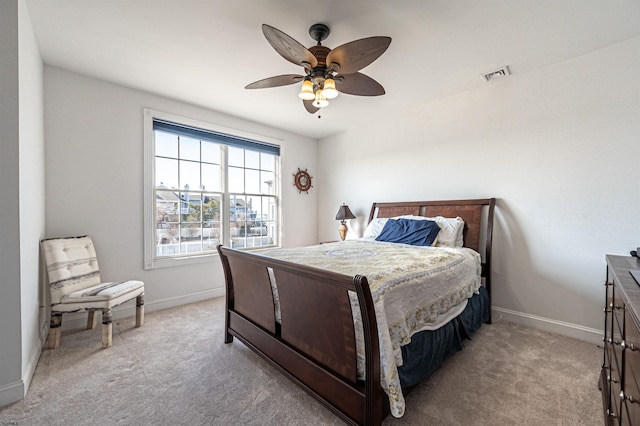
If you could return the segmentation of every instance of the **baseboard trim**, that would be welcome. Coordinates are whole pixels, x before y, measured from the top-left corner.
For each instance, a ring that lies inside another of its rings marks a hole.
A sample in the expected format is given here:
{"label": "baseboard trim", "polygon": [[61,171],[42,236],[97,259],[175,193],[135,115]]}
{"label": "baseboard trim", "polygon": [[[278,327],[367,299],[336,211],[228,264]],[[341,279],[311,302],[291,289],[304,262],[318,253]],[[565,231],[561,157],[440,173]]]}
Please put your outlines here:
{"label": "baseboard trim", "polygon": [[[208,299],[225,296],[225,287],[220,287],[212,289],[193,293],[176,297],[163,299],[151,302],[145,301],[145,312],[151,312],[197,302]],[[87,316],[87,312],[74,312],[63,315],[62,330],[65,330],[86,327]],[[130,317],[135,315],[135,298],[133,300],[120,305],[112,310],[112,319],[115,320]],[[45,331],[48,333],[48,326]]]}
{"label": "baseboard trim", "polygon": [[199,292],[161,300],[145,304],[145,310],[149,307],[149,311],[155,311],[197,302],[213,298],[220,297],[225,295],[225,288],[223,287],[212,289]]}
{"label": "baseboard trim", "polygon": [[595,329],[571,323],[560,321],[494,306],[492,309],[493,313],[492,317],[494,321],[501,318],[507,321],[522,325],[529,326],[545,331],[563,335],[591,343],[598,344],[602,344],[603,331],[599,329]]}
{"label": "baseboard trim", "polygon": [[25,393],[26,388],[23,381],[22,380],[1,386],[0,387],[0,408],[14,403],[24,399]]}
{"label": "baseboard trim", "polygon": [[30,359],[27,367],[23,376],[22,381],[24,385],[24,392],[23,397],[25,397],[27,392],[29,388],[39,360],[42,350],[43,345],[41,344],[37,349],[32,355]]}

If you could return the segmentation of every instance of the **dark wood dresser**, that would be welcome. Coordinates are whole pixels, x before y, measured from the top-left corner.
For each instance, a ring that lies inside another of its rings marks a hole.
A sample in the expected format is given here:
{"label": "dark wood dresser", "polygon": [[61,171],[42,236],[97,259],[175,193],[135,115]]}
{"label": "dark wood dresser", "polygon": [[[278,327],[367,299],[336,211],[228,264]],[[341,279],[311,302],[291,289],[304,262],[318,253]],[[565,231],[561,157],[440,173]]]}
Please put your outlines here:
{"label": "dark wood dresser", "polygon": [[640,314],[640,287],[628,271],[636,269],[640,271],[640,261],[634,257],[626,256],[606,255],[607,266],[605,319],[604,330],[604,354],[599,386],[602,391],[605,425],[640,425],[640,323],[638,315]]}

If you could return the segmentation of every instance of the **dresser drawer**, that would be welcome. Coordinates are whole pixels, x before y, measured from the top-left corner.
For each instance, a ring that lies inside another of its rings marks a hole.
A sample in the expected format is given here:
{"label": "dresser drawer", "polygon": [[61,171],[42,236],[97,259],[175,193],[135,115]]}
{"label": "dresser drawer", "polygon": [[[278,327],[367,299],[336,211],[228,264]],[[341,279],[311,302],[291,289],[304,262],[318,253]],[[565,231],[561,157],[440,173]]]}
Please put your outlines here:
{"label": "dresser drawer", "polygon": [[611,379],[616,380],[619,384],[622,377],[623,365],[623,352],[621,344],[622,339],[621,336],[614,336],[612,340],[613,343],[607,342],[606,346],[608,354],[608,358],[610,361],[610,371]]}
{"label": "dresser drawer", "polygon": [[634,405],[640,409],[640,386],[638,381],[640,370],[640,353],[637,351],[632,351],[628,349],[625,349],[624,356],[624,360],[625,364],[623,369],[624,375],[623,383],[625,395],[634,401],[638,401]]}
{"label": "dresser drawer", "polygon": [[633,424],[640,425],[640,332],[629,312],[625,312],[625,338],[624,361],[624,378],[623,383],[625,396],[630,400],[626,400],[626,410],[622,413],[629,418],[629,424]]}
{"label": "dresser drawer", "polygon": [[611,388],[610,403],[610,407],[609,409],[611,413],[608,417],[615,419],[615,424],[618,424],[619,419],[621,415],[620,409],[621,405],[621,402],[619,397],[621,389],[620,383],[611,381],[610,384]]}

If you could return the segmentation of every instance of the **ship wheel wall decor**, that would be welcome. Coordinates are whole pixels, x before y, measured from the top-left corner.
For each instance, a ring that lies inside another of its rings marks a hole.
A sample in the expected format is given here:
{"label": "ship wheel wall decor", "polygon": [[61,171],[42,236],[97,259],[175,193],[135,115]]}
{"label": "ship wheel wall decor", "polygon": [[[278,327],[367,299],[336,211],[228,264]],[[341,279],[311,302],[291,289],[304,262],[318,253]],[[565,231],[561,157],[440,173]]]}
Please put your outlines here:
{"label": "ship wheel wall decor", "polygon": [[294,178],[294,184],[300,193],[304,191],[304,192],[308,193],[309,189],[313,187],[312,182],[312,177],[307,171],[307,169],[303,170],[302,171],[299,167],[297,172],[293,174]]}

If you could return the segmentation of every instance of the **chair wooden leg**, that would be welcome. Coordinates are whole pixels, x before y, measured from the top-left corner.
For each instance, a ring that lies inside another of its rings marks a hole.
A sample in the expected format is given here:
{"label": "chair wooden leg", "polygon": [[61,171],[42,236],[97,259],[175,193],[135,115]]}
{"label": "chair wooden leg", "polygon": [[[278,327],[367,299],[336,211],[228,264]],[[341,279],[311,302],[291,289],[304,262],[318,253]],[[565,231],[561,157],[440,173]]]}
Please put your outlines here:
{"label": "chair wooden leg", "polygon": [[102,311],[102,349],[110,348],[112,345],[112,313],[111,309],[107,309]]}
{"label": "chair wooden leg", "polygon": [[52,349],[58,348],[60,344],[61,334],[62,313],[52,312],[51,315],[50,326],[47,343],[47,348]]}
{"label": "chair wooden leg", "polygon": [[87,329],[94,329],[96,326],[97,322],[97,318],[95,314],[95,311],[92,310],[88,312],[87,327]]}
{"label": "chair wooden leg", "polygon": [[140,327],[143,325],[144,321],[144,294],[142,294],[136,297],[136,327]]}

